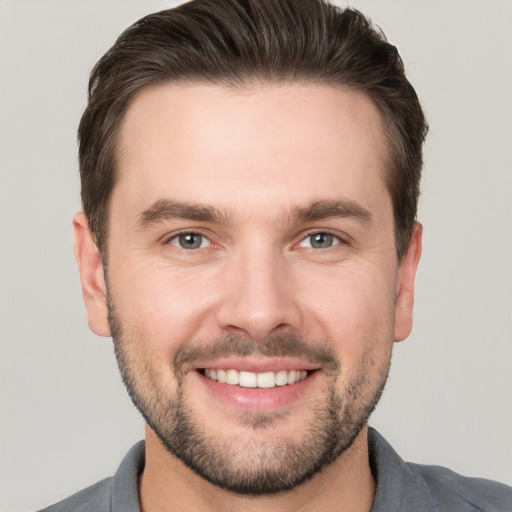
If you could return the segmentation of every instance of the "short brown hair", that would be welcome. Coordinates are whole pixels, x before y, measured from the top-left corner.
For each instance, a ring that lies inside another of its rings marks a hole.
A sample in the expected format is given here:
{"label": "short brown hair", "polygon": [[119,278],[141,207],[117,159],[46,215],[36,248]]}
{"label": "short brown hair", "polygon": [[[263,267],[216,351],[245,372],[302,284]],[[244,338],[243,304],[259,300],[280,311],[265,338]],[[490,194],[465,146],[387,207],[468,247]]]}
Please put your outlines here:
{"label": "short brown hair", "polygon": [[116,146],[121,122],[134,95],[145,87],[176,81],[207,81],[240,87],[255,80],[274,82],[296,81],[328,84],[362,92],[370,98],[378,109],[384,122],[390,159],[386,178],[393,205],[397,256],[400,261],[407,248],[416,216],[422,165],[422,146],[428,129],[417,95],[405,75],[403,64],[396,48],[388,43],[383,33],[359,12],[351,8],[341,9],[323,0],[194,0],[178,7],[146,16],[127,29],[95,66],[90,76],[88,104],[80,123],[78,134],[82,201],[84,210],[100,250],[106,258],[109,201],[116,179]]}

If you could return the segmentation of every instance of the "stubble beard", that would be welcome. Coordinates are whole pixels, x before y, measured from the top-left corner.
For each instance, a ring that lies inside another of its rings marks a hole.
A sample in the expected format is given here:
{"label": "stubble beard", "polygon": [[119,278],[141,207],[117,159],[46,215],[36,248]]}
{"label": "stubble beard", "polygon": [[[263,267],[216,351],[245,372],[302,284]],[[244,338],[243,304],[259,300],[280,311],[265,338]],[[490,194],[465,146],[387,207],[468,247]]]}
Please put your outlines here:
{"label": "stubble beard", "polygon": [[[369,355],[364,358],[358,371],[341,396],[335,386],[336,379],[342,369],[332,350],[325,344],[314,343],[295,336],[280,335],[257,344],[245,338],[229,336],[213,340],[207,344],[185,343],[175,356],[173,364],[177,384],[174,396],[168,396],[156,371],[143,356],[144,339],[132,339],[124,333],[111,299],[109,302],[109,320],[116,356],[123,381],[134,404],[168,451],[204,479],[221,488],[238,494],[260,496],[291,490],[311,478],[342,455],[352,444],[365,425],[379,400],[385,385],[389,370],[389,360],[380,368],[372,381],[367,376],[375,374],[374,362]],[[311,414],[312,419],[300,441],[260,439],[258,434],[281,420],[279,414],[249,413],[242,418],[248,433],[241,439],[219,440],[208,434],[206,426],[198,425],[193,416],[193,411],[184,394],[182,368],[185,363],[201,356],[211,357],[229,354],[240,355],[290,356],[305,355],[311,359],[314,355],[326,369],[328,385],[324,400],[319,400]]]}

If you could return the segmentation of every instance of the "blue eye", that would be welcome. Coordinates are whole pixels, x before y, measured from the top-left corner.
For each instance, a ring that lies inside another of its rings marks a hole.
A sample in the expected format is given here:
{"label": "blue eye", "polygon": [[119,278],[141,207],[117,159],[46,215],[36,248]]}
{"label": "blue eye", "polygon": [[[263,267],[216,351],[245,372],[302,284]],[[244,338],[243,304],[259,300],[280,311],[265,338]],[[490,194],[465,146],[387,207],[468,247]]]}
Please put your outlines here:
{"label": "blue eye", "polygon": [[175,236],[169,240],[169,243],[175,246],[179,247],[183,249],[190,250],[198,249],[207,247],[210,245],[210,241],[205,237],[198,233],[188,232],[186,233],[182,233]]}
{"label": "blue eye", "polygon": [[337,245],[340,243],[340,239],[334,235],[326,232],[318,232],[309,235],[300,242],[299,247],[308,247],[316,249],[326,249]]}

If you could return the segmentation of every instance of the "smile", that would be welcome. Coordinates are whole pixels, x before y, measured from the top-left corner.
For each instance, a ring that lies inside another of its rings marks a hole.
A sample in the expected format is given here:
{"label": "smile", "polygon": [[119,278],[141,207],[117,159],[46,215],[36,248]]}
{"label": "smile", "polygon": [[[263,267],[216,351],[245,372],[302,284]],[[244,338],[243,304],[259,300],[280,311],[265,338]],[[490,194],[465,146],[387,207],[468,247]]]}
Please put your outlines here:
{"label": "smile", "polygon": [[302,381],[308,376],[308,371],[304,370],[281,370],[276,372],[270,371],[259,373],[244,371],[240,371],[233,369],[211,369],[207,368],[202,371],[204,376],[219,383],[249,388],[272,388],[279,386],[291,385]]}

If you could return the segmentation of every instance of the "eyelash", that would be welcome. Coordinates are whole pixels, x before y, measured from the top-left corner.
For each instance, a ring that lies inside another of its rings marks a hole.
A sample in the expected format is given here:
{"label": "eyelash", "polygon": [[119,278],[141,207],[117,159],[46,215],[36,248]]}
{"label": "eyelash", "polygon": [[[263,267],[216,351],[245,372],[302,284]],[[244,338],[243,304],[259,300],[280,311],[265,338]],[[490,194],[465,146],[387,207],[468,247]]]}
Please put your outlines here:
{"label": "eyelash", "polygon": [[[209,237],[197,231],[184,231],[175,234],[171,236],[166,239],[165,244],[173,245],[178,249],[189,252],[193,252],[198,249],[204,249],[207,247],[196,247],[188,248],[182,247],[178,245],[180,237],[192,236],[200,237],[204,240],[206,240],[210,243],[210,247],[214,245],[212,241],[211,241]],[[176,240],[178,243],[176,244],[171,243]]]}
{"label": "eyelash", "polygon": [[[174,245],[178,249],[188,252],[195,252],[195,250],[208,248],[206,247],[201,247],[203,240],[207,240],[210,244],[209,247],[215,246],[208,236],[196,231],[184,231],[172,235],[172,236],[166,239],[165,244]],[[339,245],[347,243],[341,237],[329,231],[315,230],[309,232],[304,236],[300,240],[296,246],[301,247],[301,244],[315,235],[322,235],[327,238],[331,237],[333,243],[328,247],[320,248],[322,247],[309,247],[310,249],[325,250],[330,249]],[[178,245],[179,242],[173,244],[172,242],[176,240],[177,241],[182,237],[190,236],[192,235],[202,238],[201,243],[199,247],[194,247],[186,248]]]}
{"label": "eyelash", "polygon": [[[322,249],[326,250],[330,249],[339,245],[346,243],[339,235],[335,234],[330,231],[326,230],[312,230],[305,235],[300,241],[298,245],[302,244],[305,241],[316,235],[323,235],[328,237],[332,237],[334,243],[330,246]],[[316,249],[320,250],[320,248],[309,247],[312,249]]]}

